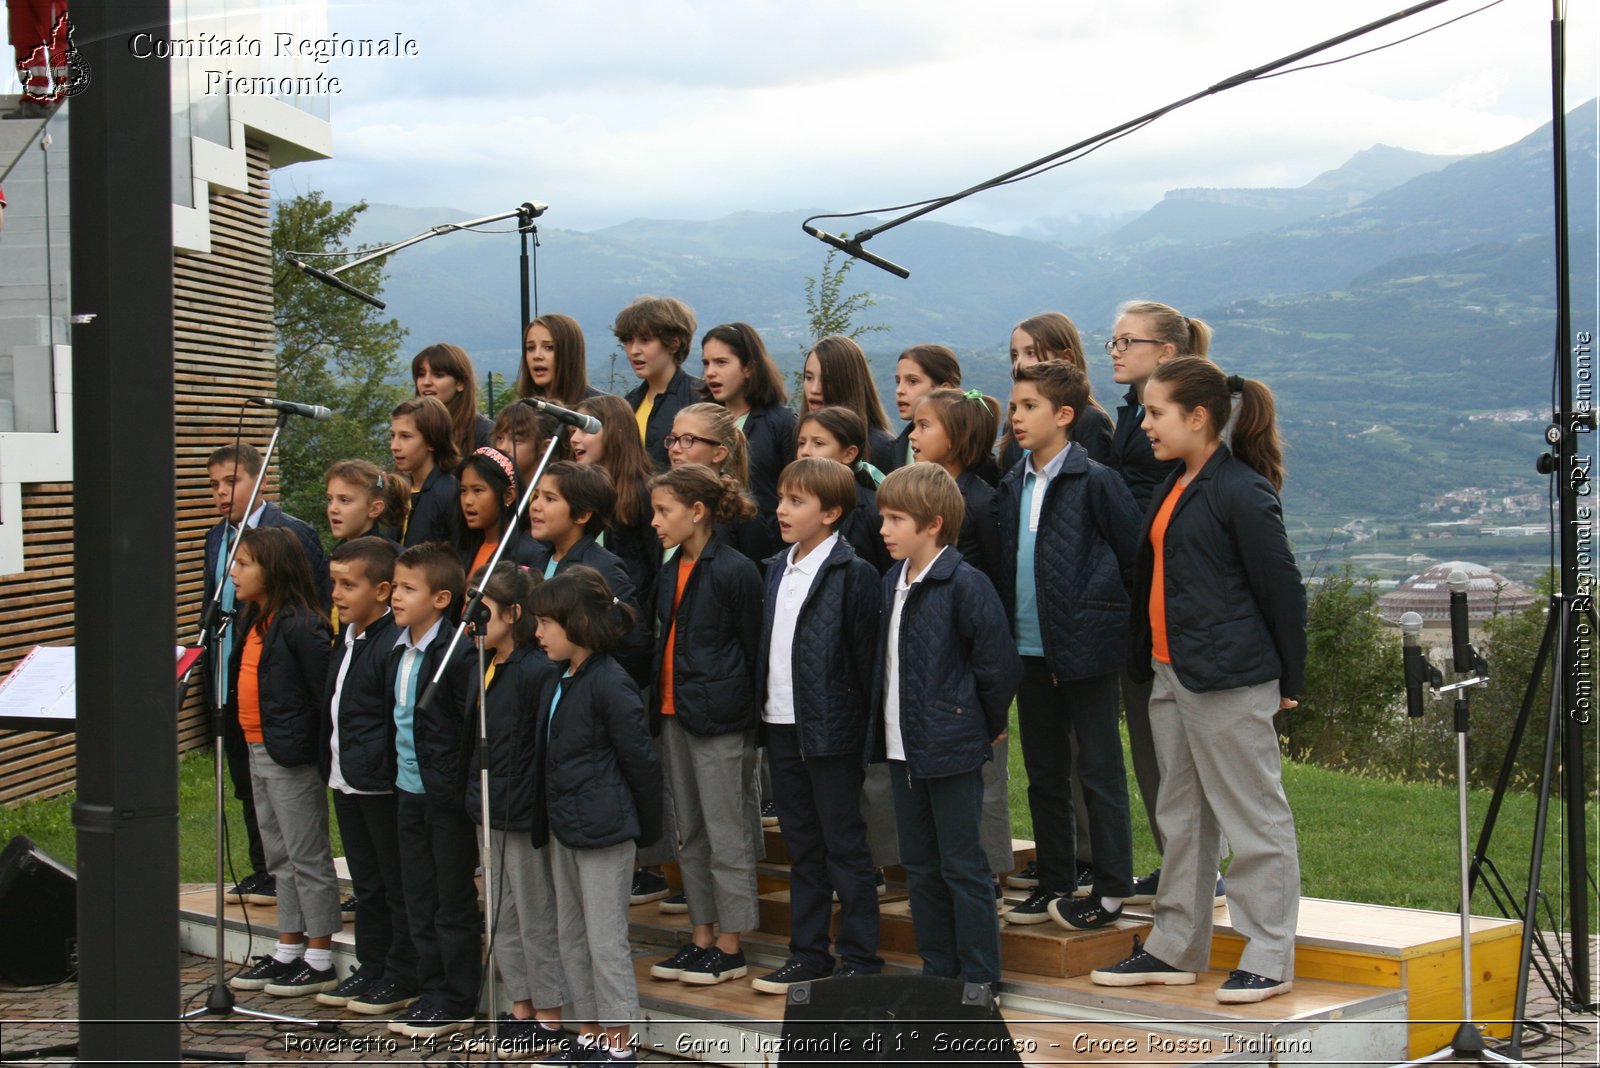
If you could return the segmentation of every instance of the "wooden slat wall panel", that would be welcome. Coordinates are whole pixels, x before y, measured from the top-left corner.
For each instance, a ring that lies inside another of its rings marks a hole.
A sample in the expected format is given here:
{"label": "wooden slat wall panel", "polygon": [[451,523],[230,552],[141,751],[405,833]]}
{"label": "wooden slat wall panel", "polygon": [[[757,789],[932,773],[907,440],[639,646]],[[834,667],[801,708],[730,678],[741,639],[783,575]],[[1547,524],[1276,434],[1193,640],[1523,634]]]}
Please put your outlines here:
{"label": "wooden slat wall panel", "polygon": [[[275,393],[269,167],[265,146],[248,144],[249,191],[241,194],[210,195],[212,250],[209,254],[178,253],[174,258],[175,460],[177,483],[177,566],[176,611],[179,643],[194,644],[201,605],[204,536],[219,517],[211,504],[204,463],[210,451],[233,440],[243,399]],[[23,509],[25,572],[0,582],[0,676],[37,644],[69,644],[73,639],[72,532],[72,488],[70,484],[26,486]],[[74,749],[72,736],[0,732],[0,804],[58,793],[73,787]],[[206,716],[197,682],[179,713],[179,751],[208,744]],[[251,408],[244,421],[244,439],[264,450],[271,435],[272,416]],[[268,491],[276,492],[275,473],[269,473]]]}

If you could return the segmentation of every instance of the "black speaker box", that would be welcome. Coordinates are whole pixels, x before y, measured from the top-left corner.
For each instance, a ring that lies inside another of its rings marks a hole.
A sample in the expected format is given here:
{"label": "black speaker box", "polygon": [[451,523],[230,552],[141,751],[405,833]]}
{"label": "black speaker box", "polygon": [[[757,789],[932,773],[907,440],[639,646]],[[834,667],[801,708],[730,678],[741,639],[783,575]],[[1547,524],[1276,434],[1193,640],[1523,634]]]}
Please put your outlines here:
{"label": "black speaker box", "polygon": [[0,853],[0,945],[0,979],[23,987],[63,982],[76,972],[76,879],[73,871],[37,849],[31,839],[18,835]]}
{"label": "black speaker box", "polygon": [[988,985],[928,976],[883,974],[820,980],[796,985],[788,990],[778,1062],[784,1065],[859,1063],[1020,1063],[1020,1057]]}

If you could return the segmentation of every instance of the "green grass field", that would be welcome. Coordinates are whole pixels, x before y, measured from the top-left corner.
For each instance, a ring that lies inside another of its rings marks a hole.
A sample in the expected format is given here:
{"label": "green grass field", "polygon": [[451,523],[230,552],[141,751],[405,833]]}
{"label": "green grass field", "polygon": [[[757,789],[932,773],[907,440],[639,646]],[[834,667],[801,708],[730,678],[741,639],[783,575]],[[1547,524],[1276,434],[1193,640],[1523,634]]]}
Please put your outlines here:
{"label": "green grass field", "polygon": [[[1380,781],[1299,764],[1285,764],[1285,785],[1297,822],[1304,895],[1448,911],[1456,910],[1458,894],[1456,791],[1452,788]],[[180,762],[180,882],[208,882],[213,872],[213,765],[210,750],[197,750]],[[71,817],[71,794],[0,810],[0,843],[25,833],[47,853],[68,864],[75,862],[75,840]],[[1536,804],[1533,794],[1511,794],[1504,805],[1488,855],[1504,875],[1520,902],[1526,882]],[[1543,891],[1558,912],[1565,900],[1564,813],[1558,799],[1552,803],[1542,883]],[[1032,833],[1018,736],[1013,722],[1010,751],[1010,804],[1015,837],[1030,838]],[[1136,875],[1156,867],[1159,860],[1130,775]],[[226,795],[235,876],[247,875],[243,825],[229,786]],[[1470,840],[1474,847],[1490,795],[1479,790],[1470,796]],[[1586,819],[1591,871],[1598,870],[1594,853],[1600,815],[1591,801]],[[1473,901],[1476,912],[1494,914],[1493,903],[1480,890]],[[343,852],[333,825],[335,856]],[[1566,928],[1566,919],[1558,913],[1555,926]]]}

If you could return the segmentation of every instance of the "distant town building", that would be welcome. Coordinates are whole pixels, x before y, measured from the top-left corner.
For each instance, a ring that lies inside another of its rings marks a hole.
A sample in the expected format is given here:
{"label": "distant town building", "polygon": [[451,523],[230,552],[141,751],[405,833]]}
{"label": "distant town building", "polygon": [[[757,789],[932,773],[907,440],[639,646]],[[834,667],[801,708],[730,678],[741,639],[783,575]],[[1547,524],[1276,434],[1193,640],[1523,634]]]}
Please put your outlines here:
{"label": "distant town building", "polygon": [[1461,561],[1449,561],[1432,565],[1381,596],[1377,604],[1379,615],[1389,624],[1398,626],[1401,616],[1407,612],[1417,612],[1424,619],[1424,636],[1429,643],[1449,642],[1449,577],[1452,571],[1461,570],[1468,576],[1468,612],[1474,635],[1484,621],[1499,616],[1522,612],[1535,602],[1535,594],[1527,587],[1507,579],[1483,565]]}

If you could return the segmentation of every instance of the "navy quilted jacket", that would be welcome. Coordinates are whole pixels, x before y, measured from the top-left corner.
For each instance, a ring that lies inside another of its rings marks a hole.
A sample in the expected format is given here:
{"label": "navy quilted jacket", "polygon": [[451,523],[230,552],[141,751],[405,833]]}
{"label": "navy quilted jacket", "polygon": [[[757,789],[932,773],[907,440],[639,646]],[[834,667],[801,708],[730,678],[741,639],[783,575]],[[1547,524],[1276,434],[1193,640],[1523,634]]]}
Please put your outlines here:
{"label": "navy quilted jacket", "polygon": [[[761,630],[762,579],[757,565],[713,536],[706,544],[689,575],[674,616],[673,607],[679,564],[677,557],[661,570],[655,602],[657,607],[656,638],[652,677],[660,679],[668,633],[674,629],[673,687],[676,722],[693,735],[711,736],[749,729],[757,724],[760,712],[755,703],[757,644]],[[652,710],[659,712],[661,692],[654,686],[651,701]]]}
{"label": "navy quilted jacket", "polygon": [[[970,772],[992,757],[991,742],[1007,728],[1009,707],[1021,678],[1021,663],[1000,601],[989,579],[965,562],[957,549],[948,546],[935,560],[924,577],[910,586],[901,613],[898,648],[899,720],[909,773],[919,778],[934,778]],[[866,759],[879,762],[885,758],[884,713],[887,674],[881,669],[876,676]],[[906,565],[902,560],[885,575],[877,660],[885,666],[895,588]]]}
{"label": "navy quilted jacket", "polygon": [[[1090,459],[1082,447],[1073,446],[1047,488],[1035,542],[1035,572],[1040,626],[1048,670],[1058,680],[1084,678],[1120,670],[1127,660],[1131,600],[1129,594],[1136,557],[1139,519],[1129,490],[1117,473]],[[1017,557],[1022,490],[1026,464],[1024,459],[1008,472],[997,489],[1002,551],[993,575],[1009,621],[1015,622]]]}
{"label": "navy quilted jacket", "polygon": [[[1305,588],[1285,532],[1278,495],[1268,481],[1221,445],[1177,500],[1164,537],[1164,582],[1168,645],[1174,672],[1185,687],[1195,692],[1216,692],[1279,679],[1282,696],[1297,697],[1303,686],[1307,652]],[[1151,629],[1148,608],[1155,556],[1148,535],[1150,521],[1181,473],[1179,469],[1155,492],[1139,544],[1136,623],[1130,673],[1143,679],[1151,676]]]}
{"label": "navy quilted jacket", "polygon": [[[497,666],[487,686],[487,736],[489,759],[490,824],[497,829],[527,832],[531,827],[536,780],[533,771],[535,753],[533,723],[543,685],[560,673],[539,647],[516,646],[503,664]],[[475,690],[463,727],[468,756],[465,798],[467,814],[474,823],[482,823],[481,774],[477,743],[479,723]]]}
{"label": "navy quilted jacket", "polygon": [[[348,786],[360,791],[393,791],[396,773],[393,675],[385,675],[385,663],[399,633],[391,613],[385,612],[356,638],[340,697],[338,732],[340,772]],[[342,638],[331,649],[324,700],[325,733],[331,735],[332,698],[345,651]],[[330,776],[332,749],[323,745],[319,752],[319,768],[325,781]]]}
{"label": "navy quilted jacket", "polygon": [[[797,733],[802,756],[822,756],[863,753],[877,662],[875,655],[882,595],[880,578],[873,566],[860,559],[841,536],[820,568],[800,609],[792,652],[792,666]],[[759,684],[758,707],[764,707],[776,596],[787,564],[788,550],[766,560],[766,588],[757,671]]]}
{"label": "navy quilted jacket", "polygon": [[[439,631],[422,654],[413,719],[413,738],[419,770],[426,793],[447,803],[463,804],[467,760],[470,754],[465,724],[470,709],[475,708],[477,655],[472,643],[465,639],[458,643],[428,707],[422,703],[449,647],[455,629],[446,616]],[[384,669],[391,717],[394,709],[394,692],[405,649],[397,643],[385,654]]]}

